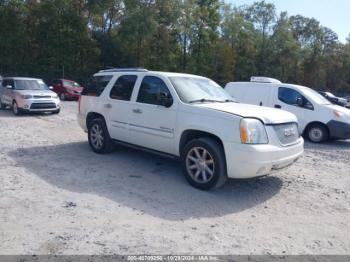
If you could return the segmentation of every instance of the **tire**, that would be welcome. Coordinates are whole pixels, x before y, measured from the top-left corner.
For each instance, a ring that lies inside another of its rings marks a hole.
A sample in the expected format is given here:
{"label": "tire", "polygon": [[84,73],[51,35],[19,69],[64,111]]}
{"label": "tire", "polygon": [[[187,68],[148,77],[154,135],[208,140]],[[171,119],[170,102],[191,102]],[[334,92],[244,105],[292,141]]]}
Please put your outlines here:
{"label": "tire", "polygon": [[191,141],[185,145],[182,151],[181,158],[182,166],[185,178],[194,187],[201,190],[210,190],[219,188],[223,186],[227,180],[226,160],[222,145],[212,138],[200,138]]}
{"label": "tire", "polygon": [[329,132],[326,126],[325,126],[321,124],[311,124],[307,129],[307,136],[308,140],[314,143],[320,143],[328,140],[329,138]]}
{"label": "tire", "polygon": [[109,153],[113,151],[114,149],[114,143],[110,136],[106,125],[104,120],[100,118],[98,118],[91,121],[88,126],[88,138],[91,149],[96,153],[101,154]]}
{"label": "tire", "polygon": [[12,106],[12,110],[14,115],[20,115],[22,112],[20,108],[19,109],[16,101],[13,101]]}
{"label": "tire", "polygon": [[5,110],[7,106],[5,105],[7,104],[2,103],[0,98],[0,110]]}
{"label": "tire", "polygon": [[65,101],[66,99],[66,95],[63,93],[60,94],[60,99],[61,101]]}

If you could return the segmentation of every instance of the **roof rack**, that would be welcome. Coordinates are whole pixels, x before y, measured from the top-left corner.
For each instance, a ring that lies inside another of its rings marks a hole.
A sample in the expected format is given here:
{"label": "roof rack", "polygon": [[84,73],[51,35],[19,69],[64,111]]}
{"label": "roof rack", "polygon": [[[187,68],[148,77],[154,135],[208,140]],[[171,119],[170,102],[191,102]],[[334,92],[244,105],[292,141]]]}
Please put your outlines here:
{"label": "roof rack", "polygon": [[110,69],[101,70],[98,72],[148,72],[148,70],[147,69],[139,68],[114,68]]}
{"label": "roof rack", "polygon": [[252,76],[250,80],[250,82],[265,83],[279,83],[280,85],[281,81],[278,80],[273,78],[258,76]]}

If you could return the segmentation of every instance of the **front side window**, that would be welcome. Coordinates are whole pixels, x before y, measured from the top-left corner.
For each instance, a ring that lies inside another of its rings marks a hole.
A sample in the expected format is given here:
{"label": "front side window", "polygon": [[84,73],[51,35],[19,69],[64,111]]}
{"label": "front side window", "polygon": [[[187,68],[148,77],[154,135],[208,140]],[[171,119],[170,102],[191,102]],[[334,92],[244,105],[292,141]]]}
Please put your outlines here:
{"label": "front side window", "polygon": [[142,81],[139,92],[137,100],[137,102],[141,103],[157,105],[162,105],[161,97],[163,96],[169,98],[171,97],[171,95],[168,88],[162,79],[152,76],[146,76]]}
{"label": "front side window", "polygon": [[313,105],[302,95],[297,91],[291,88],[279,87],[278,92],[278,99],[283,102],[289,105],[297,106],[309,109],[313,109]]}
{"label": "front side window", "polygon": [[137,75],[123,75],[118,78],[113,87],[110,93],[110,98],[120,100],[130,101],[133,90],[134,87],[137,79]]}
{"label": "front side window", "polygon": [[100,96],[104,90],[111,80],[113,76],[111,75],[105,75],[101,76],[93,76],[89,81],[86,87],[85,86],[82,92],[82,95],[89,96]]}

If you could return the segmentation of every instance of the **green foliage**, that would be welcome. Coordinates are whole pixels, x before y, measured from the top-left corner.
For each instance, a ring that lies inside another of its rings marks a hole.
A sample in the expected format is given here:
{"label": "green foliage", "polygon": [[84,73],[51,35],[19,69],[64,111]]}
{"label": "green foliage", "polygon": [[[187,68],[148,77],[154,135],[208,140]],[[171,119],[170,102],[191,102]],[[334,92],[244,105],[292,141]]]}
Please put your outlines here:
{"label": "green foliage", "polygon": [[337,36],[331,29],[324,27],[315,19],[298,15],[289,17],[285,11],[277,16],[275,5],[264,1],[256,2],[249,6],[233,7],[218,0],[36,0],[0,0],[0,75],[13,75],[36,76],[47,80],[59,77],[71,78],[83,82],[93,73],[102,68],[115,67],[144,67],[155,70],[188,72],[208,76],[223,84],[232,81],[248,80],[251,75],[264,75],[274,77],[286,82],[302,84],[319,89],[326,89],[341,93],[350,93],[350,34],[347,43],[340,43]]}

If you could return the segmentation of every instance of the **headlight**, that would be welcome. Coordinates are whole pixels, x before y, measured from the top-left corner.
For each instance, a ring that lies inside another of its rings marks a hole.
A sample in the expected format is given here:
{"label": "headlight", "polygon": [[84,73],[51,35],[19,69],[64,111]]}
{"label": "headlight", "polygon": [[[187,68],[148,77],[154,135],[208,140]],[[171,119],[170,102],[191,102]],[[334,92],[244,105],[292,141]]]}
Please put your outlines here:
{"label": "headlight", "polygon": [[52,98],[58,98],[58,96],[59,95],[56,94],[52,95]]}
{"label": "headlight", "polygon": [[31,95],[21,95],[21,98],[24,99],[30,99],[34,97]]}
{"label": "headlight", "polygon": [[240,132],[241,142],[244,144],[266,144],[268,143],[268,139],[266,131],[264,126],[262,122],[256,119],[244,118],[243,118],[240,123]]}

